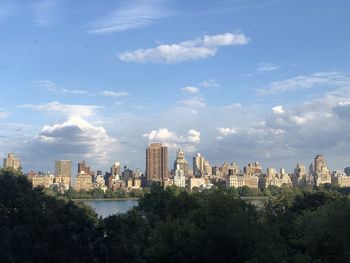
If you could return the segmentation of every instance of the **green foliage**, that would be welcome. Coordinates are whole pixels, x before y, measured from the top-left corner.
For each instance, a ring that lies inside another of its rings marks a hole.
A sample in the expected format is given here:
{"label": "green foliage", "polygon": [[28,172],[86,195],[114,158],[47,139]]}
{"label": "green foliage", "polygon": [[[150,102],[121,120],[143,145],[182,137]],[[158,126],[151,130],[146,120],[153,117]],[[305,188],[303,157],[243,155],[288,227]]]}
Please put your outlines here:
{"label": "green foliage", "polygon": [[[32,189],[26,178],[18,172],[10,170],[0,170],[0,262],[195,262],[348,262],[350,257],[350,203],[347,190],[327,185],[317,189],[281,188],[269,187],[264,192],[265,197],[261,197],[261,192],[247,187],[227,189],[221,187],[203,192],[188,192],[175,187],[164,188],[154,184],[148,192],[134,190],[128,195],[140,196],[139,205],[126,213],[112,216],[104,219],[100,218],[86,205],[74,202],[64,197],[58,197],[54,189],[48,191],[41,188]],[[125,197],[127,193],[122,190],[114,192],[108,190],[104,193],[98,190],[76,192],[70,189],[66,194],[70,199],[79,196],[93,196],[98,199],[106,196]],[[270,197],[264,208],[257,208],[249,203],[254,198],[240,199],[244,194],[250,197],[263,198]]]}
{"label": "green foliage", "polygon": [[24,176],[5,170],[0,170],[0,238],[1,242],[0,251],[0,262],[92,262],[96,261],[94,249],[98,247],[99,233],[95,231],[96,227],[98,223],[96,215],[87,207],[82,208],[77,206],[73,203],[65,200],[45,195],[42,189],[38,188],[33,190],[31,185]]}

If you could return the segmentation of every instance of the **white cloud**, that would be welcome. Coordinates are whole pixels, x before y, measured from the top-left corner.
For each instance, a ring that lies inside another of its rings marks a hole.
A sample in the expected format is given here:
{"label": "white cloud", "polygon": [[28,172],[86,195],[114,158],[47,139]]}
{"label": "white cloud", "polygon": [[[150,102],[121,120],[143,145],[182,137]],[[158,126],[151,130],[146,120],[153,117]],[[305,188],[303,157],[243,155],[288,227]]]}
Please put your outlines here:
{"label": "white cloud", "polygon": [[299,90],[306,89],[325,87],[338,87],[346,85],[350,85],[350,76],[339,72],[318,72],[320,73],[315,73],[308,75],[303,75],[285,80],[272,82],[267,88],[257,89],[257,94],[262,95],[277,94],[282,92]]}
{"label": "white cloud", "polygon": [[218,82],[214,79],[207,79],[209,80],[205,80],[200,83],[200,86],[206,88],[213,87],[217,87],[219,86]]}
{"label": "white cloud", "polygon": [[0,119],[3,119],[8,117],[11,113],[8,111],[0,111]]}
{"label": "white cloud", "polygon": [[235,134],[237,133],[237,129],[233,128],[224,128],[220,127],[222,128],[217,128],[218,131],[220,135],[226,136],[231,134]]}
{"label": "white cloud", "polygon": [[280,68],[280,66],[275,64],[269,63],[259,63],[257,68],[257,72],[267,72],[274,71]]}
{"label": "white cloud", "polygon": [[161,18],[167,14],[167,11],[161,6],[160,1],[154,0],[145,1],[143,0],[130,0],[125,2],[126,4],[122,6],[115,10],[107,16],[107,18],[91,23],[90,29],[87,31],[90,33],[103,34],[116,32],[125,31],[132,29],[140,28],[148,26],[158,19]]}
{"label": "white cloud", "polygon": [[285,112],[282,105],[277,105],[279,106],[275,106],[272,108],[272,112],[275,114],[283,114]]}
{"label": "white cloud", "polygon": [[28,143],[29,150],[36,158],[43,159],[49,159],[53,160],[61,158],[69,158],[75,161],[82,159],[86,159],[96,161],[99,163],[105,163],[109,156],[108,154],[111,150],[116,148],[117,140],[107,135],[106,131],[103,127],[95,126],[83,119],[78,117],[71,117],[66,122],[49,125],[45,125],[37,137]]}
{"label": "white cloud", "polygon": [[20,108],[28,108],[34,111],[37,111],[51,113],[58,113],[64,116],[71,117],[81,117],[81,118],[93,116],[99,108],[102,108],[100,106],[90,105],[82,105],[66,104],[62,104],[58,102],[50,102],[50,103],[38,105],[34,105],[28,104],[17,106]]}
{"label": "white cloud", "polygon": [[127,92],[123,91],[119,92],[111,91],[104,91],[100,94],[104,96],[115,97],[122,97],[127,96],[130,94]]}
{"label": "white cloud", "polygon": [[200,143],[200,132],[193,129],[191,129],[188,131],[187,140],[188,142],[199,143]]}
{"label": "white cloud", "polygon": [[157,130],[153,130],[148,133],[144,133],[142,137],[146,139],[150,142],[158,142],[162,143],[168,147],[173,149],[178,148],[182,148],[186,151],[191,152],[195,151],[196,149],[195,145],[199,144],[201,139],[200,138],[200,132],[194,129],[190,129],[187,133],[187,135],[178,135],[174,132],[169,130],[166,128],[161,128]]}
{"label": "white cloud", "polygon": [[150,141],[158,141],[162,142],[166,141],[179,142],[180,138],[177,136],[175,132],[170,131],[166,128],[161,128],[157,130],[153,130],[149,133],[147,133],[143,134],[143,137],[146,138]]}
{"label": "white cloud", "polygon": [[132,51],[126,51],[118,54],[119,59],[126,62],[132,62],[143,63],[147,62],[160,63],[167,63],[169,64],[181,62],[188,60],[193,60],[202,59],[214,56],[217,52],[219,47],[223,46],[244,45],[250,41],[243,33],[223,33],[225,34],[213,35],[207,35],[201,38],[186,41],[175,44],[164,44],[160,45],[155,48],[144,49],[140,49]]}
{"label": "white cloud", "polygon": [[40,80],[32,82],[39,87],[47,91],[57,93],[61,93],[73,95],[87,95],[88,93],[87,91],[74,89],[70,89],[62,88],[58,87],[56,83],[50,80]]}
{"label": "white cloud", "polygon": [[191,86],[188,86],[181,88],[181,91],[184,93],[190,94],[194,94],[199,93],[200,90],[198,88]]}
{"label": "white cloud", "polygon": [[174,109],[178,112],[183,112],[187,113],[190,112],[193,114],[197,114],[199,110],[205,107],[204,99],[203,96],[195,96],[193,97],[192,97],[177,101],[178,106]]}

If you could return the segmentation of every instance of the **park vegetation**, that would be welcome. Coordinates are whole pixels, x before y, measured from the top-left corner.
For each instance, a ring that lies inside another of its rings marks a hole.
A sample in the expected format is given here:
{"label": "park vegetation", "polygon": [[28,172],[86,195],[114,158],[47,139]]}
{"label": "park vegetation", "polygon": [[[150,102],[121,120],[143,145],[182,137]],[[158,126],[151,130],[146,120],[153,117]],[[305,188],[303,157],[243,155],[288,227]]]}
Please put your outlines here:
{"label": "park vegetation", "polygon": [[349,190],[327,185],[319,189],[279,188],[271,188],[264,209],[258,209],[247,201],[240,198],[240,192],[236,189],[227,190],[217,187],[209,191],[189,193],[174,187],[163,189],[159,186],[153,186],[149,192],[139,199],[139,205],[126,213],[114,215],[103,219],[98,217],[89,207],[66,198],[47,194],[40,188],[32,189],[31,185],[22,174],[2,169],[0,173],[0,262],[350,262],[350,211]]}

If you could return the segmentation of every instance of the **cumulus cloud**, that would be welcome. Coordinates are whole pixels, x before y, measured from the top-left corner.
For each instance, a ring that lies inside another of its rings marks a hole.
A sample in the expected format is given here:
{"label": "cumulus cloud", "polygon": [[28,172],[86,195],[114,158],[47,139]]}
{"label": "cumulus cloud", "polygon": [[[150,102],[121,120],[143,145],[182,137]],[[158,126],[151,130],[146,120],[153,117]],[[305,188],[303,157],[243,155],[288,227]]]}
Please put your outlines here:
{"label": "cumulus cloud", "polygon": [[90,26],[89,33],[102,34],[125,31],[133,29],[142,28],[148,26],[158,19],[164,17],[168,13],[161,4],[161,1],[155,0],[150,0],[146,1],[142,0],[132,0],[123,2],[126,3],[113,11],[104,18],[100,20],[94,21]]}
{"label": "cumulus cloud", "polygon": [[187,86],[182,88],[181,87],[181,91],[186,94],[194,94],[199,93],[200,90],[198,88],[191,86]]}
{"label": "cumulus cloud", "polygon": [[80,160],[81,158],[90,159],[99,162],[104,162],[108,157],[110,150],[116,147],[117,140],[108,136],[105,129],[99,126],[94,126],[84,119],[77,117],[70,117],[66,122],[49,125],[45,125],[37,137],[33,140],[29,142],[29,148],[32,154],[35,154],[39,158],[46,158],[51,157],[51,159],[64,158],[69,158],[76,161]]}
{"label": "cumulus cloud", "polygon": [[186,41],[174,44],[164,44],[160,45],[155,48],[132,50],[134,51],[126,51],[118,54],[119,59],[126,62],[132,62],[143,63],[147,62],[172,64],[189,60],[193,60],[202,59],[214,56],[217,52],[219,47],[225,46],[242,45],[248,44],[249,40],[243,33],[223,33],[225,34],[211,35],[206,35],[201,38]]}
{"label": "cumulus cloud", "polygon": [[222,128],[217,128],[218,131],[220,135],[226,136],[230,134],[234,134],[238,132],[237,131],[235,128],[224,128],[220,127]]}
{"label": "cumulus cloud", "polygon": [[111,91],[103,91],[101,94],[101,95],[111,97],[124,97],[129,95],[129,93],[124,91],[119,92]]}
{"label": "cumulus cloud", "polygon": [[259,95],[267,95],[276,94],[288,91],[292,91],[306,89],[325,87],[332,87],[338,88],[342,86],[350,84],[350,77],[348,74],[344,74],[339,72],[318,72],[320,73],[315,73],[308,75],[303,75],[291,78],[286,80],[276,81],[272,82],[268,87],[256,90]]}
{"label": "cumulus cloud", "polygon": [[89,117],[95,115],[96,111],[100,108],[102,108],[100,106],[90,105],[82,105],[66,104],[62,104],[56,101],[55,102],[45,103],[47,104],[36,105],[28,104],[17,106],[20,108],[28,108],[34,111],[37,111],[49,113],[58,113],[64,116],[69,117],[79,117],[84,118]]}
{"label": "cumulus cloud", "polygon": [[196,149],[195,145],[200,143],[200,132],[194,129],[190,129],[187,133],[186,135],[178,135],[174,132],[169,130],[166,128],[161,128],[157,130],[153,130],[148,133],[143,134],[143,138],[147,139],[150,142],[160,142],[169,147],[174,149],[180,147],[184,149],[185,151],[192,152]]}
{"label": "cumulus cloud", "polygon": [[275,114],[283,114],[285,112],[282,105],[277,105],[279,106],[275,106],[272,108],[272,112]]}

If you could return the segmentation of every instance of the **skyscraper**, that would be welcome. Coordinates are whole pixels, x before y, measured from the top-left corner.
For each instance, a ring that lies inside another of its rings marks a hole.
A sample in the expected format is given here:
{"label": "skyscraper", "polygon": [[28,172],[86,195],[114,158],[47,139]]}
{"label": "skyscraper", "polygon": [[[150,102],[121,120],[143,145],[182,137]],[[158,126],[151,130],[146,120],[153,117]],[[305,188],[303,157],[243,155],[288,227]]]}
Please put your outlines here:
{"label": "skyscraper", "polygon": [[178,148],[176,156],[176,160],[174,162],[174,173],[175,175],[175,171],[178,169],[178,165],[180,170],[181,169],[184,173],[184,176],[187,177],[188,175],[188,162],[185,158],[185,152]]}
{"label": "skyscraper", "polygon": [[69,160],[57,160],[55,163],[55,175],[58,176],[67,176],[71,177],[71,161]]}
{"label": "skyscraper", "polygon": [[314,160],[314,168],[313,166],[314,179],[316,186],[319,186],[321,184],[331,183],[331,175],[329,170],[326,164],[324,157],[321,155],[316,155],[315,159]]}
{"label": "skyscraper", "polygon": [[13,153],[9,153],[7,159],[6,157],[3,161],[3,168],[11,168],[17,170],[19,169],[20,165],[20,160],[18,158],[17,159]]}
{"label": "skyscraper", "polygon": [[120,162],[115,162],[111,167],[111,175],[116,175],[120,176],[121,174],[121,167]]}
{"label": "skyscraper", "polygon": [[193,172],[194,176],[199,178],[204,176],[205,164],[205,159],[200,153],[196,153],[196,154],[193,158]]}
{"label": "skyscraper", "polygon": [[82,162],[78,163],[78,174],[82,173],[80,172],[85,172],[86,174],[91,175],[91,171],[89,166],[87,166],[85,161],[83,160]]}
{"label": "skyscraper", "polygon": [[151,143],[146,150],[146,177],[148,184],[152,184],[154,182],[159,182],[163,185],[164,181],[167,179],[168,175],[168,152],[167,147],[161,145],[163,144],[159,143]]}

